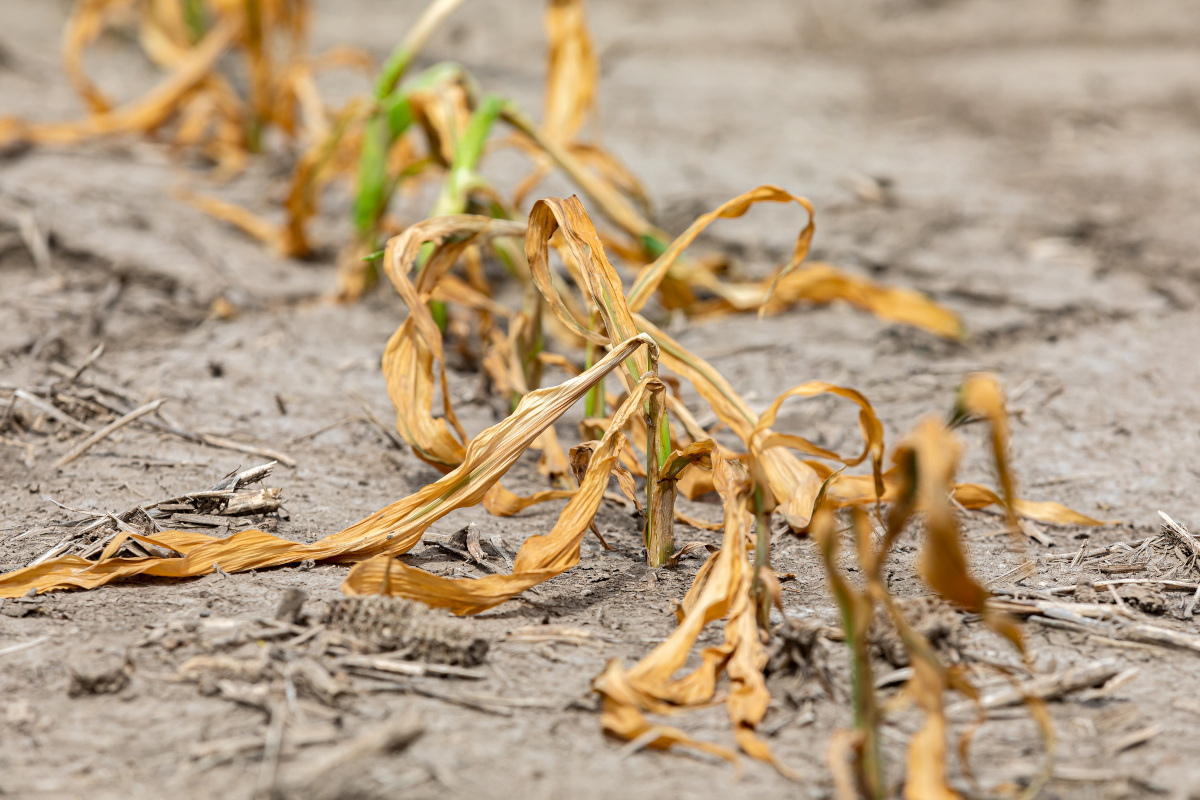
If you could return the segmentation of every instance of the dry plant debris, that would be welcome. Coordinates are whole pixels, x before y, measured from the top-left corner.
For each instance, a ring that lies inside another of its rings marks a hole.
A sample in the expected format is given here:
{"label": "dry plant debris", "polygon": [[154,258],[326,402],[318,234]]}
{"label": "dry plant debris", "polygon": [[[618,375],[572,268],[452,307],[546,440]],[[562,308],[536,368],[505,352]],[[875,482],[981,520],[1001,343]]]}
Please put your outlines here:
{"label": "dry plant debris", "polygon": [[[0,146],[20,142],[66,145],[97,137],[120,135],[158,136],[178,147],[196,151],[217,164],[227,174],[243,169],[249,154],[260,151],[268,128],[278,130],[291,139],[301,141],[323,138],[330,116],[314,84],[314,72],[336,66],[364,67],[365,56],[343,48],[311,58],[304,53],[308,23],[307,4],[301,0],[217,0],[208,3],[195,0],[78,0],[63,32],[64,71],[91,113],[81,120],[57,123],[33,123],[11,118],[0,119]],[[136,26],[137,40],[146,56],[168,75],[141,98],[118,104],[90,80],[83,62],[85,50],[110,27]],[[241,70],[237,77],[221,71],[222,61],[235,54]],[[246,90],[238,92],[239,78],[245,78]]]}
{"label": "dry plant debris", "polygon": [[[26,466],[33,468],[36,450],[28,440],[29,435],[63,437],[76,433],[80,439],[54,463],[56,468],[66,467],[93,447],[129,425],[141,426],[191,442],[211,447],[266,457],[289,467],[295,467],[295,461],[286,454],[270,448],[189,429],[167,416],[162,399],[140,402],[123,389],[88,373],[104,354],[104,346],[100,345],[76,368],[52,362],[49,367],[54,376],[36,386],[0,388],[0,400],[8,400],[0,418],[0,444],[23,447]],[[9,435],[21,436],[25,439],[9,439]]]}

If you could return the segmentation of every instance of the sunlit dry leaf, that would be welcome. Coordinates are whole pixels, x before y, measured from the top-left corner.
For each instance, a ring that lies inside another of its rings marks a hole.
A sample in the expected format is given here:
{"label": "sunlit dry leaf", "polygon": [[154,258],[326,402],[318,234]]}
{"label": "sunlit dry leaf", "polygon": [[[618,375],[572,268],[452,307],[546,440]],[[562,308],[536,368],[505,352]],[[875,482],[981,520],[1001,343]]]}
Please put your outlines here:
{"label": "sunlit dry leaf", "polygon": [[798,236],[790,262],[780,269],[769,285],[760,289],[758,297],[751,301],[757,307],[769,300],[777,282],[798,266],[807,254],[814,228],[812,205],[804,198],[795,196],[775,186],[761,186],[727,201],[714,211],[700,217],[651,264],[642,269],[630,290],[629,305],[633,311],[640,311],[655,290],[674,266],[677,271],[676,278],[684,283],[706,289],[728,300],[726,295],[735,291],[719,281],[711,272],[702,268],[697,261],[680,265],[680,258],[685,250],[712,222],[720,218],[735,218],[743,216],[754,204],[761,202],[787,203],[796,202],[806,210],[809,220]]}
{"label": "sunlit dry leaf", "polygon": [[[530,214],[525,246],[531,276],[557,318],[589,342],[600,344],[634,335],[638,328],[625,300],[624,289],[619,276],[608,259],[595,228],[579,200],[573,197],[568,199],[548,198],[535,204]],[[664,466],[671,451],[671,435],[667,420],[663,385],[657,383],[652,389],[647,408],[646,456],[647,498],[645,541],[651,566],[660,567],[673,553],[674,483],[661,484],[657,473]],[[579,278],[592,306],[597,309],[607,336],[583,326],[571,313],[554,283],[549,266],[549,245],[556,232],[579,272]],[[622,376],[627,387],[640,380],[647,370],[646,354],[638,353],[626,363]]]}
{"label": "sunlit dry leaf", "polygon": [[287,251],[286,230],[236,204],[227,202],[211,196],[202,195],[185,190],[176,190],[177,197],[214,218],[235,226],[253,238],[267,245],[273,250],[282,255],[290,255]]}
{"label": "sunlit dry leaf", "polygon": [[[755,430],[759,419],[726,379],[708,363],[688,351],[677,342],[640,315],[634,315],[638,329],[649,333],[660,346],[663,367],[689,381],[722,422],[750,448],[755,445]],[[808,525],[822,480],[817,471],[781,446],[759,448],[754,452],[756,468],[761,470],[785,520],[794,528],[801,529]]]}
{"label": "sunlit dry leaf", "polygon": [[111,103],[88,77],[82,61],[84,50],[106,29],[108,17],[121,15],[128,12],[135,4],[136,0],[80,0],[73,8],[64,28],[62,48],[64,74],[93,113],[100,114],[110,111]]}
{"label": "sunlit dry leaf", "polygon": [[909,289],[881,286],[865,279],[852,276],[828,264],[815,262],[802,269],[797,270],[779,280],[772,298],[764,308],[767,313],[774,313],[798,302],[806,302],[823,305],[839,300],[847,302],[882,319],[914,326],[947,339],[962,339],[966,333],[963,324],[956,314],[935,303],[923,294]]}
{"label": "sunlit dry leaf", "polygon": [[586,26],[583,0],[549,0],[544,18],[548,47],[548,58],[542,129],[547,136],[560,143],[569,143],[576,137],[593,105],[599,69],[591,40]]}
{"label": "sunlit dry leaf", "polygon": [[[468,246],[489,241],[499,236],[520,235],[523,231],[521,224],[484,217],[462,215],[431,219],[413,226],[389,242],[383,261],[386,273],[409,309],[409,315],[389,341],[383,357],[383,370],[391,399],[397,410],[397,429],[421,459],[444,471],[454,469],[462,462],[466,437],[453,413],[446,382],[442,335],[427,305],[441,278]],[[439,388],[443,399],[443,417],[434,417],[432,411],[435,393]],[[434,248],[414,276],[410,275],[422,251],[430,243]]]}
{"label": "sunlit dry leaf", "polygon": [[[511,575],[491,575],[476,579],[456,579],[441,577],[394,560],[390,554],[356,565],[345,581],[343,588],[347,594],[375,594],[381,591],[449,609],[458,614],[477,613],[497,605],[577,564],[581,540],[596,512],[616,460],[616,450],[623,436],[619,424],[614,424],[592,454],[588,467],[578,489],[549,533],[528,538],[518,551]],[[653,378],[649,373],[616,413],[617,420],[639,412]]]}
{"label": "sunlit dry leaf", "polygon": [[955,411],[955,418],[977,415],[986,419],[991,427],[992,450],[1008,523],[1014,534],[1018,535],[1017,516],[1014,506],[1016,494],[1007,456],[1009,433],[1008,418],[1003,391],[995,377],[982,373],[974,373],[969,376],[959,389],[958,407]]}

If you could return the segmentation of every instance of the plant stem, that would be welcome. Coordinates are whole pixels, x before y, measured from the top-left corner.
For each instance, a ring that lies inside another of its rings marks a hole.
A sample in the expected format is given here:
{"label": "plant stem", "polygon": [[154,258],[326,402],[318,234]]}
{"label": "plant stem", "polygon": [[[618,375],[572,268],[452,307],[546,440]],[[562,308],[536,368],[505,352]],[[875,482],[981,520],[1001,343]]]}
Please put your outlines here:
{"label": "plant stem", "polygon": [[[603,378],[588,391],[585,400],[585,416],[590,419],[601,419],[605,413],[605,382]],[[586,346],[585,368],[590,368],[598,358],[599,352],[599,346],[589,341]],[[599,311],[592,311],[589,328],[594,331],[598,329],[600,324]]]}
{"label": "plant stem", "polygon": [[670,558],[673,553],[673,523],[676,482],[672,480],[660,480],[661,467],[667,462],[665,458],[660,459],[662,432],[666,431],[669,438],[669,430],[666,425],[665,387],[660,384],[650,392],[647,416],[646,518],[645,539],[648,565],[656,569],[662,567]]}
{"label": "plant stem", "polygon": [[879,726],[880,716],[875,696],[867,637],[867,630],[874,616],[874,606],[868,593],[858,591],[849,585],[837,565],[839,545],[838,536],[831,517],[813,521],[812,534],[820,549],[830,587],[841,613],[846,643],[850,651],[851,691],[854,709],[855,727],[860,736],[857,765],[862,791],[869,800],[883,800],[884,786],[882,763],[879,746]]}
{"label": "plant stem", "polygon": [[207,29],[207,14],[202,0],[185,0],[183,7],[183,15],[189,41],[193,45],[199,42],[203,37]]}
{"label": "plant stem", "polygon": [[461,4],[463,0],[435,0],[426,9],[404,38],[390,53],[382,68],[376,84],[376,98],[382,100],[392,93],[417,55],[440,26]]}
{"label": "plant stem", "polygon": [[753,595],[755,600],[758,624],[762,629],[770,630],[770,617],[771,597],[761,577],[763,570],[770,568],[770,513],[765,510],[764,492],[761,485],[756,484],[753,497],[756,526],[754,557]]}
{"label": "plant stem", "polygon": [[496,120],[507,101],[499,95],[489,94],[483,97],[457,142],[451,167],[430,215],[434,217],[464,213],[468,205],[469,193],[480,181],[477,171],[488,138]]}
{"label": "plant stem", "polygon": [[261,0],[244,0],[245,30],[245,39],[249,55],[251,108],[252,112],[246,124],[247,150],[257,153],[261,148],[262,129],[266,120],[268,105],[267,91],[270,79],[267,48],[267,44],[264,37]]}
{"label": "plant stem", "polygon": [[[456,143],[452,164],[441,191],[430,213],[431,218],[464,213],[468,207],[470,192],[480,181],[477,168],[493,126],[507,100],[496,94],[488,94],[482,99]],[[447,311],[442,301],[430,300],[430,309],[441,330],[445,330]],[[428,244],[423,248],[417,264],[423,264],[433,248]],[[538,319],[538,335],[540,338],[540,313]]]}

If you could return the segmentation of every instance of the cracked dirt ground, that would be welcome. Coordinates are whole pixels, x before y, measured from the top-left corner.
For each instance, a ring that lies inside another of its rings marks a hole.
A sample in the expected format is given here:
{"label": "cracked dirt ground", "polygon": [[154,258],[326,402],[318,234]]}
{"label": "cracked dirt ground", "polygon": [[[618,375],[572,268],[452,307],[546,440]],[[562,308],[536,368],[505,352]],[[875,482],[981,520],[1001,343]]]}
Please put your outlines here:
{"label": "cracked dirt ground", "polygon": [[[838,306],[683,327],[680,342],[718,367],[758,410],[790,385],[813,378],[857,387],[872,399],[893,443],[926,413],[945,413],[965,372],[986,367],[1003,377],[1015,409],[1013,459],[1025,497],[1058,501],[1118,524],[1096,530],[1046,527],[1052,545],[1031,545],[1034,555],[1154,535],[1160,509],[1200,529],[1200,227],[1200,8],[1190,0],[1019,0],[741,2],[592,2],[590,13],[603,67],[600,104],[604,142],[644,180],[669,231],[738,192],[768,181],[809,197],[818,209],[814,257],[927,293],[964,316],[971,341],[955,346]],[[318,229],[327,251],[310,263],[289,263],[169,197],[179,185],[206,187],[205,179],[155,143],[117,141],[3,154],[0,173],[0,389],[30,386],[106,344],[90,374],[143,401],[158,397],[188,427],[282,448],[298,463],[275,474],[288,512],[278,532],[305,541],[335,531],[432,480],[435,473],[361,420],[296,440],[344,417],[361,415],[360,395],[383,420],[391,416],[377,362],[403,306],[385,291],[352,308],[325,304],[346,204],[332,200]],[[347,738],[373,721],[414,707],[428,730],[404,754],[370,764],[371,779],[415,797],[665,797],[831,795],[824,755],[830,732],[850,723],[848,706],[820,699],[770,738],[780,757],[805,776],[799,789],[758,763],[739,779],[728,766],[678,754],[626,753],[601,735],[587,686],[611,656],[632,662],[672,628],[671,602],[681,597],[700,561],[654,575],[639,560],[637,522],[613,505],[597,521],[618,552],[605,554],[588,541],[580,567],[477,620],[492,643],[486,678],[468,688],[494,697],[551,701],[498,716],[413,696],[378,694],[350,699],[339,712],[336,731]],[[263,734],[263,713],[164,679],[179,664],[170,651],[135,646],[152,627],[207,618],[269,616],[286,587],[303,587],[314,601],[336,597],[345,567],[319,566],[50,594],[28,615],[0,615],[0,649],[48,635],[40,645],[0,657],[0,797],[249,797],[259,772],[257,756],[202,759],[203,743]],[[1110,658],[1138,673],[1106,695],[1050,703],[1059,739],[1057,768],[1046,798],[1199,797],[1195,653],[1107,644],[1072,632],[1028,626],[1038,672]],[[48,501],[107,511],[205,486],[255,458],[130,428],[60,471],[49,467],[70,441],[35,436],[32,468],[19,448],[0,447],[0,569],[14,570],[51,547],[70,515]],[[536,109],[541,77],[540,3],[470,2],[432,43],[428,59],[457,58],[492,87]],[[56,59],[66,2],[8,0],[0,5],[0,111],[48,120],[79,113]],[[420,4],[330,0],[317,5],[314,47],[352,43],[383,55]],[[1028,782],[1040,767],[1041,746],[1034,727],[1020,713],[985,724],[972,746],[972,763],[983,786]],[[763,273],[788,245],[798,222],[788,211],[762,210],[715,228],[707,243],[734,251],[746,271]],[[836,622],[810,543],[782,536],[775,566],[798,576],[784,596],[788,615]],[[852,415],[818,402],[788,407],[779,424],[836,449],[856,437]],[[964,518],[974,571],[991,580],[1021,563],[991,515]],[[72,664],[129,652],[132,681],[116,695],[68,697]],[[433,528],[445,534],[470,520],[514,543],[549,528],[559,509],[550,504],[506,520],[460,511]],[[131,94],[154,77],[125,43],[106,39],[93,62],[100,82]],[[221,192],[252,205],[278,193],[284,163],[269,157]],[[577,645],[508,641],[508,631],[545,622],[592,631],[604,639]],[[37,267],[14,228],[12,210],[27,210],[54,235],[50,266]],[[720,708],[676,720],[697,737],[728,743],[730,734]],[[1101,574],[1043,561],[1023,586],[1037,589]],[[898,555],[893,586],[898,595],[920,595],[911,549]],[[963,478],[989,479],[980,434],[973,431]],[[901,715],[887,737],[895,774],[912,721]],[[493,423],[493,409],[482,403],[459,407],[470,432]],[[283,776],[334,745],[325,742],[284,754]],[[968,626],[966,649],[1012,660],[997,643]],[[464,565],[419,547],[412,558],[447,573]],[[1181,598],[1172,594],[1163,624],[1198,633],[1196,619],[1173,619]],[[775,722],[795,713],[781,684],[773,684]],[[228,322],[207,314],[218,295],[241,310]],[[475,395],[475,376],[453,375],[456,397]],[[514,489],[536,486],[533,464],[520,463]],[[715,520],[719,507],[697,502],[688,512]],[[1148,730],[1149,740],[1129,747],[1129,734]],[[500,179],[517,165],[497,161]]]}

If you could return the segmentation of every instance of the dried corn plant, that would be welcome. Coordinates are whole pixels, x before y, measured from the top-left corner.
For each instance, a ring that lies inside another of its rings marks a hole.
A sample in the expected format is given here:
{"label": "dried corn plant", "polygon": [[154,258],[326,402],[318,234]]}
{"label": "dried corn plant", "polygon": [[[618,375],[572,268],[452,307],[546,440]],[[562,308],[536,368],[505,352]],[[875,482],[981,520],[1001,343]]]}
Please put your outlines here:
{"label": "dried corn plant", "polygon": [[[1028,503],[1016,497],[1005,454],[1008,434],[1002,392],[991,377],[973,376],[965,382],[952,421],[956,426],[980,418],[990,423],[1000,491],[953,480],[960,448],[949,427],[927,420],[885,460],[884,430],[868,400],[854,389],[813,381],[791,388],[757,416],[725,378],[638,313],[695,232],[686,233],[639,273],[627,292],[584,205],[574,197],[539,200],[526,225],[479,215],[453,215],[420,222],[388,242],[383,269],[410,312],[386,346],[384,369],[400,432],[421,458],[445,473],[444,477],[340,532],[306,545],[253,529],[223,539],[178,531],[127,535],[161,557],[128,558],[109,547],[97,560],[64,555],[0,577],[0,598],[64,588],[92,588],[136,574],[183,578],[216,571],[234,572],[312,560],[354,563],[342,587],[347,594],[389,594],[470,615],[494,607],[574,566],[611,478],[644,509],[647,559],[654,568],[679,561],[673,538],[675,496],[716,490],[725,506],[721,548],[704,563],[678,609],[679,626],[632,668],[612,660],[593,684],[603,699],[602,725],[610,734],[656,747],[691,746],[736,762],[736,752],[653,721],[649,715],[672,714],[713,703],[723,678],[729,682],[724,700],[739,750],[792,776],[756,732],[770,699],[763,673],[768,606],[779,602],[778,581],[770,565],[770,521],[776,513],[795,531],[810,534],[822,552],[851,650],[856,728],[835,739],[830,761],[839,784],[878,798],[884,787],[877,735],[880,716],[865,649],[865,627],[878,607],[893,620],[915,669],[906,694],[923,710],[926,722],[909,744],[909,797],[954,797],[946,778],[947,725],[940,698],[946,689],[974,692],[962,676],[944,666],[900,610],[880,576],[891,547],[919,514],[924,540],[919,572],[936,594],[974,613],[1020,648],[1016,624],[989,609],[987,592],[970,577],[950,499],[969,509],[999,503],[1009,515],[1072,524],[1099,524],[1055,503]],[[457,508],[480,504],[495,514],[513,514],[530,504],[569,497],[553,529],[522,544],[510,573],[465,580],[437,576],[395,558],[413,548],[433,523]],[[471,438],[459,424],[446,390],[445,339],[433,301],[445,304],[449,329],[473,330],[483,369],[517,400],[511,416]],[[772,427],[784,402],[823,394],[841,397],[858,407],[863,450],[842,455]],[[503,308],[470,283],[483,257],[504,258],[521,238],[530,281],[522,310]],[[740,442],[741,453],[715,442],[666,383],[667,372],[687,382]],[[557,486],[521,498],[499,482],[510,467],[529,449],[541,450],[540,470]],[[857,558],[867,585],[854,588],[839,573],[834,511],[849,508]],[[581,401],[588,407],[578,445],[565,452],[553,425]],[[702,651],[700,667],[679,675],[705,626],[724,619],[725,641]],[[568,357],[545,346],[557,340],[585,344],[592,363],[579,370]],[[538,389],[536,364],[553,364],[574,374],[560,385]],[[554,336],[525,337],[539,305]],[[780,191],[766,186],[732,202],[742,212],[753,199],[776,199]],[[875,545],[866,510],[874,508],[884,534]],[[786,266],[771,281],[779,290],[790,278]],[[615,372],[620,389],[610,393],[604,379]],[[842,470],[868,463],[869,473],[848,475]],[[798,234],[797,254],[807,246],[808,227]],[[578,486],[561,488],[573,472]]]}
{"label": "dried corn plant", "polygon": [[[209,195],[186,191],[180,195],[204,211],[232,224],[286,256],[305,257],[313,250],[308,228],[324,191],[334,182],[347,186],[353,198],[354,238],[339,255],[338,294],[344,299],[356,299],[375,281],[379,241],[408,227],[393,217],[394,196],[417,194],[422,184],[436,184],[436,197],[421,215],[427,219],[463,213],[522,220],[521,204],[548,172],[556,169],[573,182],[614,229],[602,236],[610,251],[643,277],[630,299],[635,312],[654,294],[664,308],[698,316],[757,310],[772,314],[797,303],[822,304],[843,300],[887,320],[920,327],[942,337],[959,338],[964,332],[958,317],[911,290],[883,287],[818,262],[799,268],[812,234],[812,208],[806,200],[770,186],[737,198],[697,220],[675,243],[649,219],[647,196],[638,181],[613,155],[581,134],[594,119],[599,69],[581,0],[548,0],[545,19],[548,46],[543,115],[540,126],[507,98],[481,91],[479,81],[453,61],[413,70],[424,47],[463,0],[433,0],[381,66],[372,92],[332,109],[319,93],[313,75],[331,67],[369,68],[369,58],[345,47],[310,58],[305,51],[308,12],[306,0],[78,0],[64,34],[63,56],[66,73],[91,113],[75,123],[36,123],[0,118],[0,146],[14,142],[67,145],[89,138],[119,135],[153,136],[209,158],[227,175],[237,171],[262,147],[266,130],[279,130],[298,154],[279,222]],[[765,281],[726,281],[720,257],[688,258],[683,251],[715,219],[738,217],[757,202],[798,203],[808,215],[806,231],[786,268]],[[107,27],[135,24],[143,51],[169,74],[143,97],[118,106],[86,76],[83,52]],[[531,158],[531,172],[506,196],[480,172],[486,153],[500,146],[513,146]],[[514,279],[527,284],[531,276],[518,243],[498,249]],[[526,336],[540,331],[540,304],[527,313]],[[485,297],[494,293],[478,270],[470,287]],[[503,140],[493,135],[499,124],[510,132]],[[443,324],[440,298],[432,306]]]}
{"label": "dried corn plant", "polygon": [[[304,0],[78,0],[68,20],[63,39],[64,71],[90,112],[81,120],[56,123],[37,123],[8,118],[0,119],[0,146],[17,142],[66,145],[92,138],[119,135],[155,137],[204,156],[217,164],[224,175],[243,169],[249,155],[261,150],[267,129],[279,130],[287,139],[300,144],[323,140],[331,123],[329,110],[316,87],[314,73],[332,67],[366,68],[367,58],[353,49],[338,48],[312,58],[305,54],[308,11]],[[144,54],[167,74],[156,86],[141,97],[118,104],[89,78],[84,62],[85,50],[109,28],[132,26]],[[228,71],[223,66],[236,56]]]}
{"label": "dried corn plant", "polygon": [[[373,93],[330,112],[314,88],[314,70],[360,62],[346,50],[309,60],[303,53],[306,10],[301,0],[80,0],[65,40],[66,71],[93,113],[83,122],[45,125],[0,121],[0,139],[63,144],[110,134],[158,135],[206,154],[228,171],[240,169],[269,125],[294,138],[301,152],[280,225],[206,196],[191,201],[291,256],[309,252],[308,225],[324,187],[342,179],[353,193],[355,238],[341,259],[340,292],[349,299],[365,292],[376,272],[386,276],[410,312],[387,343],[382,366],[402,438],[444,477],[336,534],[305,545],[252,529],[221,539],[190,532],[126,533],[154,556],[126,557],[117,546],[97,554],[59,556],[0,577],[0,598],[67,588],[89,589],[135,574],[179,578],[318,560],[353,564],[342,587],[347,594],[388,594],[471,615],[493,607],[575,566],[611,479],[643,513],[647,562],[656,568],[678,564],[675,521],[722,530],[721,546],[702,566],[679,606],[677,629],[634,666],[611,661],[592,684],[603,700],[602,725],[609,734],[657,748],[687,745],[736,762],[736,752],[653,720],[714,703],[720,685],[738,749],[793,776],[756,732],[768,706],[765,637],[772,603],[781,603],[770,554],[773,518],[812,538],[823,558],[850,654],[854,727],[832,741],[829,763],[842,796],[883,797],[886,787],[878,730],[885,710],[875,695],[866,635],[878,611],[892,621],[915,672],[903,695],[922,710],[924,722],[908,746],[907,797],[956,798],[948,783],[944,691],[975,695],[966,677],[943,664],[888,591],[882,572],[894,543],[912,527],[924,538],[919,573],[933,591],[1022,647],[1016,623],[990,610],[988,593],[971,578],[951,503],[969,510],[999,504],[1015,532],[1019,517],[1069,524],[1100,524],[1059,504],[1019,499],[1006,458],[1008,430],[1002,391],[991,377],[970,376],[949,423],[925,421],[887,458],[884,429],[867,397],[851,388],[813,380],[788,389],[757,415],[723,375],[658,328],[648,317],[660,310],[703,316],[741,312],[776,313],[798,303],[849,302],[876,315],[952,338],[962,335],[959,319],[916,292],[879,286],[805,259],[815,230],[810,202],[775,186],[759,186],[702,215],[674,241],[648,220],[644,190],[613,156],[580,137],[593,110],[598,70],[581,0],[551,0],[547,6],[548,69],[541,125],[451,62],[411,71],[421,49],[462,0],[435,0],[381,67]],[[512,515],[534,504],[566,499],[554,528],[523,543],[509,572],[472,580],[439,577],[400,560],[436,521],[456,509],[480,504],[495,515]],[[758,203],[793,204],[805,213],[788,260],[761,281],[729,281],[718,259],[687,256],[688,247],[715,221],[742,217]],[[127,17],[137,21],[143,48],[171,75],[145,98],[117,108],[85,77],[80,54],[105,26]],[[837,397],[857,407],[863,449],[844,455],[774,427],[785,402],[823,395]],[[448,388],[446,350],[467,353],[512,410],[506,419],[471,438],[458,420]],[[960,447],[951,428],[976,420],[988,421],[999,489],[954,481]],[[487,151],[506,144],[528,154],[533,168],[507,198],[479,170]],[[539,199],[526,215],[518,209],[548,171],[565,173],[608,224],[602,233],[576,197]],[[403,226],[391,218],[392,198],[424,182],[439,187],[425,219]],[[506,472],[532,449],[547,488],[519,497],[500,483]],[[723,524],[714,527],[681,515],[674,500],[716,490],[724,506]],[[686,381],[738,444],[718,444],[670,384]],[[849,515],[854,554],[865,582],[855,586],[840,572],[838,514]],[[499,262],[522,290],[519,309],[500,304],[483,267]],[[680,674],[705,627],[723,619],[725,640],[700,652],[700,666]],[[240,53],[249,93],[242,98],[216,66],[230,53]],[[582,402],[578,444],[566,448],[555,424]],[[547,365],[571,375],[558,386],[541,387]]]}

